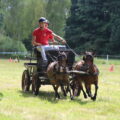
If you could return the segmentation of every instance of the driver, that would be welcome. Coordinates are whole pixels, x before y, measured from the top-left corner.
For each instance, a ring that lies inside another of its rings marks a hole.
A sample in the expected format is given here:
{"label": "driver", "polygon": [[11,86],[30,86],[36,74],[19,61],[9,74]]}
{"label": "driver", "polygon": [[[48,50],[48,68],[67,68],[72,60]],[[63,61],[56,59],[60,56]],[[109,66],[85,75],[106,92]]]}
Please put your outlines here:
{"label": "driver", "polygon": [[47,20],[46,18],[42,17],[41,17],[38,22],[39,22],[39,27],[34,30],[32,34],[33,38],[32,41],[33,47],[34,45],[37,49],[37,50],[41,52],[42,60],[43,58],[42,65],[44,65],[44,69],[45,68],[48,62],[45,52],[46,49],[49,48],[49,44],[48,42],[51,36],[54,44],[54,38],[56,38],[64,44],[67,42],[61,37],[57,35],[51,30],[46,26]]}

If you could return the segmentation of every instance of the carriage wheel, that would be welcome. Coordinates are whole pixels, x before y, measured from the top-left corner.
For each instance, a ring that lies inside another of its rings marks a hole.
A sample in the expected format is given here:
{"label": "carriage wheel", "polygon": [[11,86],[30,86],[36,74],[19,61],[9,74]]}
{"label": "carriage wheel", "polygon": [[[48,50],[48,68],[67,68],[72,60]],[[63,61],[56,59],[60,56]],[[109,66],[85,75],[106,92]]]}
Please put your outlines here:
{"label": "carriage wheel", "polygon": [[32,91],[34,95],[38,95],[39,91],[40,85],[39,77],[37,73],[34,73],[32,77]]}
{"label": "carriage wheel", "polygon": [[31,81],[30,83],[30,78],[28,70],[24,70],[23,74],[22,75],[22,89],[24,92],[29,91],[30,85]]}

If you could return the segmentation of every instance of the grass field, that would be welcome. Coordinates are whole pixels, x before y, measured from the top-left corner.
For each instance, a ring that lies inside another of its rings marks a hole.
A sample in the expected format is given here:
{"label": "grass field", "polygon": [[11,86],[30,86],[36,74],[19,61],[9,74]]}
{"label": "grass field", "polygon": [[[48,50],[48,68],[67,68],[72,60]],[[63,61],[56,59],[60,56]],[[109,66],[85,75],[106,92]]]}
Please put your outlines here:
{"label": "grass field", "polygon": [[[24,69],[23,65],[24,61],[22,61],[19,63],[11,63],[6,60],[0,59],[0,120],[120,120],[120,61],[116,61],[112,60],[107,64],[105,64],[105,62],[101,60],[96,60],[96,64],[97,63],[100,70],[99,85],[98,96],[96,101],[94,102],[89,99],[85,100],[82,95],[74,100],[75,101],[71,101],[69,97],[61,99],[62,100],[54,100],[54,92],[51,86],[43,86],[40,88],[40,92],[38,96],[34,96],[31,92],[25,93],[24,94],[21,90],[21,76]],[[114,66],[114,70],[113,72],[109,72],[110,63],[115,65]]]}

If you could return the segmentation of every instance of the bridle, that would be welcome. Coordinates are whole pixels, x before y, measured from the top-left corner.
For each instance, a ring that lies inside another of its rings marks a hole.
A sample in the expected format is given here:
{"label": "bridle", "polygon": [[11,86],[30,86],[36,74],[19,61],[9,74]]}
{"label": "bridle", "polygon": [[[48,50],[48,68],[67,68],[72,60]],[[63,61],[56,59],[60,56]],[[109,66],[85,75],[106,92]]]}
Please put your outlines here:
{"label": "bridle", "polygon": [[54,67],[54,71],[59,74],[63,74],[67,72],[67,66],[66,62],[67,60],[67,56],[64,54],[60,54],[58,57],[57,63]]}

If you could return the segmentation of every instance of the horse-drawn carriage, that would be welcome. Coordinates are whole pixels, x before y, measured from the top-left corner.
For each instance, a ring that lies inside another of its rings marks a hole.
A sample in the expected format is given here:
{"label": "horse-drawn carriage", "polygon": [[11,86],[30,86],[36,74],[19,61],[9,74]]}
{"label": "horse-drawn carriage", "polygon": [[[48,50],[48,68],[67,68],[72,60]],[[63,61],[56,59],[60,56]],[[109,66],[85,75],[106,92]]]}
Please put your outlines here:
{"label": "horse-drawn carriage", "polygon": [[[73,65],[75,62],[75,55],[72,50],[68,48],[64,45],[51,45],[50,48],[45,51],[47,59],[48,59],[48,61],[46,67],[42,61],[41,53],[35,50],[33,54],[34,54],[35,57],[33,57],[38,59],[31,61],[27,63],[24,63],[25,69],[22,76],[22,90],[25,91],[29,91],[30,87],[31,84],[32,86],[32,90],[33,94],[38,95],[39,89],[41,86],[42,85],[52,85],[54,89],[56,98],[60,98],[59,94],[58,93],[58,87],[60,86],[62,91],[65,97],[68,90],[69,91],[71,99],[75,96],[79,95],[81,90],[83,91],[84,98],[88,97],[87,96],[82,86],[82,82],[84,82],[86,89],[86,91],[89,97],[94,100],[96,99],[97,92],[98,76],[99,75],[95,74],[99,72],[95,65],[93,63],[93,56],[89,54],[82,58],[84,62],[79,62],[73,66]],[[95,88],[96,87],[94,96],[92,96],[91,91],[91,84],[95,84]],[[43,66],[45,67],[45,71],[44,72],[42,68]],[[73,93],[73,95],[71,95],[71,90],[69,89],[72,89]],[[87,80],[88,78],[88,82]],[[77,90],[77,94],[76,92]]]}
{"label": "horse-drawn carriage", "polygon": [[[23,73],[22,78],[22,90],[25,91],[29,91],[31,83],[32,85],[32,90],[33,94],[37,95],[39,90],[38,88],[42,85],[51,85],[50,81],[47,75],[47,73],[42,71],[43,64],[42,62],[42,58],[40,52],[36,51],[36,49],[34,49],[33,54],[32,56],[35,56],[31,58],[34,60],[31,60],[30,58],[30,62],[26,63],[24,63],[25,68],[26,68]],[[49,49],[45,51],[48,61],[47,65],[45,66],[46,68],[45,72],[46,70],[47,72],[47,68],[50,63],[57,61],[59,54],[63,52],[66,54],[67,54],[67,66],[68,70],[71,70],[74,62],[75,60],[75,56],[73,52],[71,51],[72,50],[65,47],[67,46],[63,45],[50,45],[50,49]]]}

